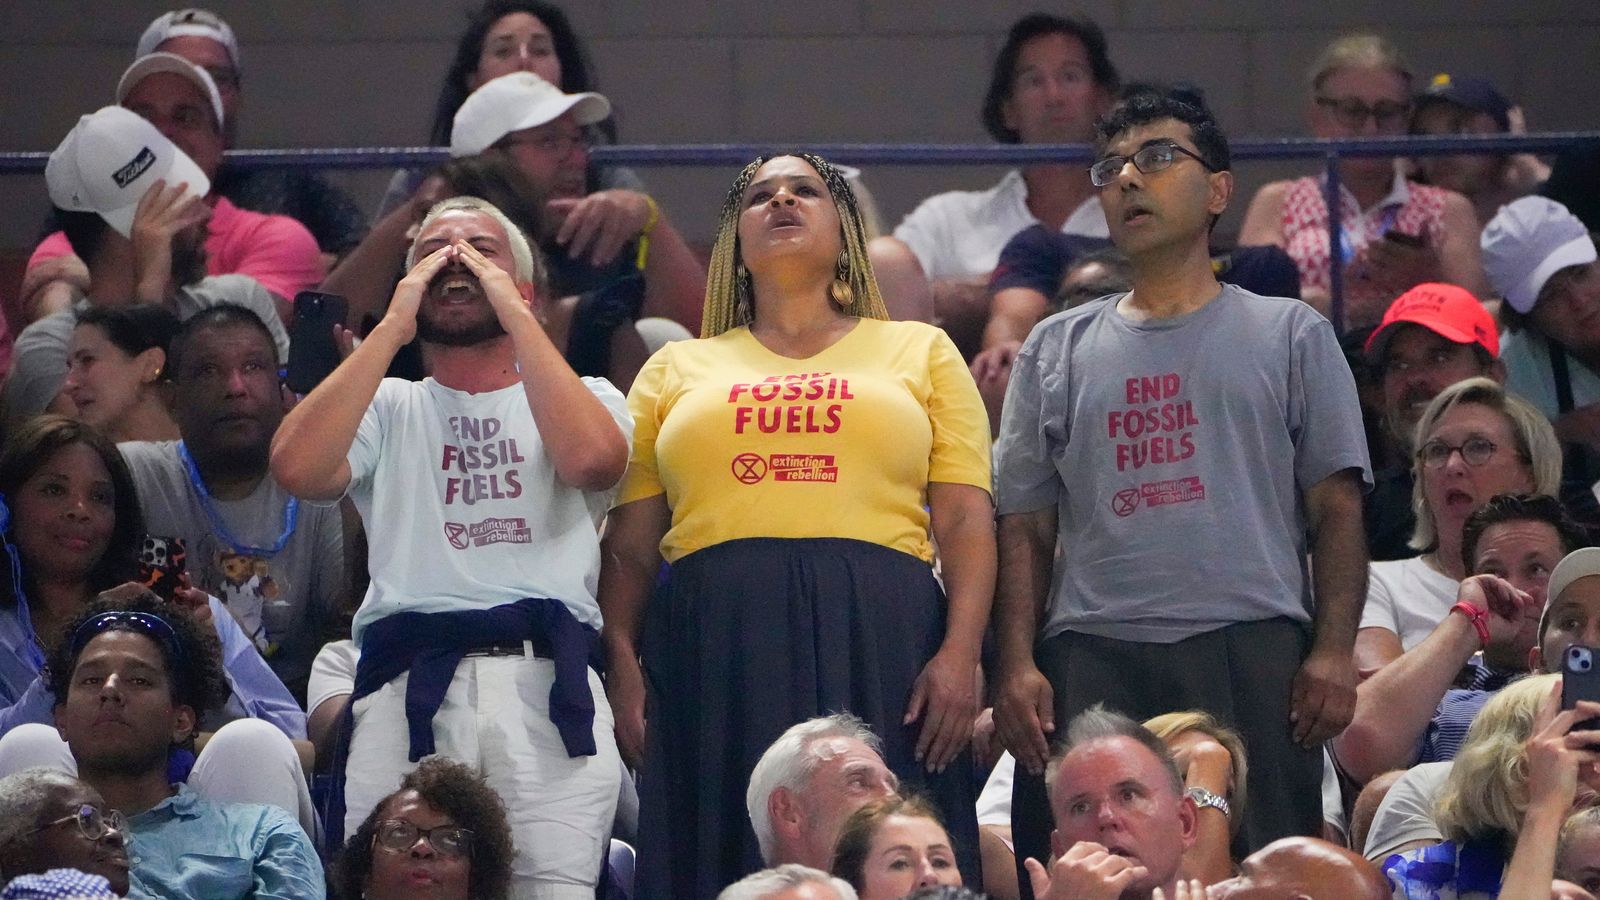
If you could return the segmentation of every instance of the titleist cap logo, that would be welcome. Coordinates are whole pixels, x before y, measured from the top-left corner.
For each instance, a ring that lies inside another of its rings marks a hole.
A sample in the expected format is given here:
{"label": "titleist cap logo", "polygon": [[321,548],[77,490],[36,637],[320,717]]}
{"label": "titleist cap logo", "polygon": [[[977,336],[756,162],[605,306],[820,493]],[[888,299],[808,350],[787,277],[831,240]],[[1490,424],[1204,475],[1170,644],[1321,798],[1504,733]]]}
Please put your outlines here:
{"label": "titleist cap logo", "polygon": [[143,147],[131,161],[113,173],[113,179],[120,188],[125,188],[148,170],[156,161],[155,154],[147,147]]}

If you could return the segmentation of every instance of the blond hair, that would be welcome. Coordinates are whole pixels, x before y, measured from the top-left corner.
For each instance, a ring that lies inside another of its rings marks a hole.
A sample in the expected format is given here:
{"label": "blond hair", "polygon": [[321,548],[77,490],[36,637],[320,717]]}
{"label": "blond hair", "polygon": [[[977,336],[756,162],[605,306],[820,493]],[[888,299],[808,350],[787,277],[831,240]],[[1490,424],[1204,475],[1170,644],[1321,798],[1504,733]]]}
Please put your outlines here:
{"label": "blond hair", "polygon": [[1548,419],[1536,408],[1491,379],[1475,376],[1451,385],[1437,395],[1424,411],[1413,434],[1413,508],[1416,518],[1416,525],[1409,546],[1422,552],[1437,548],[1439,538],[1431,507],[1425,495],[1421,452],[1427,437],[1451,410],[1462,404],[1478,404],[1497,411],[1508,419],[1516,442],[1516,450],[1533,476],[1533,495],[1558,496],[1561,478],[1562,454],[1560,444]]}
{"label": "blond hair", "polygon": [[1190,710],[1162,714],[1146,720],[1143,726],[1169,744],[1175,738],[1187,732],[1200,732],[1212,738],[1229,752],[1233,787],[1229,802],[1229,834],[1237,834],[1244,821],[1247,792],[1248,761],[1244,741],[1236,731],[1223,725],[1211,714],[1202,710]]}
{"label": "blond hair", "polygon": [[[514,264],[514,277],[517,282],[539,286],[545,283],[545,275],[541,261],[531,248],[528,238],[520,228],[496,206],[484,199],[468,195],[458,195],[441,201],[430,208],[417,229],[418,240],[433,221],[443,214],[454,211],[469,211],[483,213],[498,222],[505,232]],[[417,240],[413,240],[405,258],[405,271],[410,272],[417,260]]]}
{"label": "blond hair", "polygon": [[1500,838],[1510,846],[1519,830],[1528,804],[1526,742],[1532,736],[1535,717],[1552,688],[1560,682],[1560,675],[1549,674],[1521,678],[1494,694],[1476,716],[1453,763],[1436,806],[1435,820],[1445,838],[1460,843],[1487,838]]}
{"label": "blond hair", "polygon": [[1319,92],[1326,80],[1335,72],[1342,69],[1388,69],[1403,78],[1409,95],[1413,77],[1409,65],[1397,47],[1387,39],[1375,33],[1352,33],[1337,38],[1324,47],[1308,72],[1308,80],[1313,93]]}
{"label": "blond hair", "polygon": [[779,156],[795,156],[812,166],[827,186],[841,222],[845,266],[834,286],[849,301],[840,304],[845,315],[888,320],[889,316],[867,255],[865,227],[855,194],[838,169],[820,157],[803,151],[759,157],[744,167],[731,186],[720,213],[718,231],[709,262],[701,337],[708,338],[751,323],[757,307],[753,289],[743,268],[738,238],[738,225],[744,193],[763,164]]}

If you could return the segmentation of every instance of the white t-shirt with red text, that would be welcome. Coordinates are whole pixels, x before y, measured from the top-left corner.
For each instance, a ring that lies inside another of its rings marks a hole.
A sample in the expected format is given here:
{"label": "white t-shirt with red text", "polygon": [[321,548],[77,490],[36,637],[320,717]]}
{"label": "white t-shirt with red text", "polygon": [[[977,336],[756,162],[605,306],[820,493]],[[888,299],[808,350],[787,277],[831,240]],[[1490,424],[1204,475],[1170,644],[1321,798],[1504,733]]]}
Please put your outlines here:
{"label": "white t-shirt with red text", "polygon": [[[370,587],[352,625],[357,644],[366,625],[398,612],[434,612],[495,607],[527,597],[550,597],[563,601],[578,620],[599,628],[601,616],[595,599],[600,558],[597,529],[615,490],[583,491],[561,483],[546,452],[521,383],[495,391],[472,394],[448,388],[429,378],[421,382],[385,378],[366,413],[347,457],[353,477],[348,491],[364,520],[369,543]],[[634,429],[622,394],[603,378],[583,378],[585,385],[601,400],[629,440]]]}

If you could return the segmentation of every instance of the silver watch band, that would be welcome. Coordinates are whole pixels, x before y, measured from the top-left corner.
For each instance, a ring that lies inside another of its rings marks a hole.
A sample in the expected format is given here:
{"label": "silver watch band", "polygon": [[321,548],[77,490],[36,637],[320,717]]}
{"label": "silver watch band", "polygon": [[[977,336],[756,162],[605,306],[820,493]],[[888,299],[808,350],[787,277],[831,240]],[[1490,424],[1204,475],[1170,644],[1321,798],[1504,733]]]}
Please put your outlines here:
{"label": "silver watch band", "polygon": [[1211,791],[1201,787],[1191,787],[1186,792],[1186,796],[1193,800],[1197,807],[1208,807],[1218,809],[1226,818],[1231,819],[1231,808],[1227,799]]}

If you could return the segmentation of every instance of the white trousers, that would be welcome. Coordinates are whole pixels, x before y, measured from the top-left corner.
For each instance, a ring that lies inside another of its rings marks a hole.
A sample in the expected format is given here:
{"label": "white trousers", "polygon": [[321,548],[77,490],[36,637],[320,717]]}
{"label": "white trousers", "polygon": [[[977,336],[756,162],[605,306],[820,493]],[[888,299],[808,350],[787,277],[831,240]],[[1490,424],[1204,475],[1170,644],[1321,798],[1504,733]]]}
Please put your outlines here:
{"label": "white trousers", "polygon": [[[197,756],[187,784],[199,795],[211,801],[251,803],[277,806],[294,815],[314,841],[318,834],[316,815],[299,755],[290,741],[277,727],[257,719],[238,719],[218,729]],[[50,767],[77,776],[77,765],[68,746],[54,727],[36,723],[18,725],[0,738],[0,778],[34,766]]]}
{"label": "white trousers", "polygon": [[[596,710],[593,731],[598,754],[570,758],[549,715],[549,696],[554,677],[554,663],[546,659],[510,656],[482,657],[463,658],[433,721],[436,754],[476,767],[500,796],[507,809],[516,850],[512,895],[519,900],[592,900],[616,810],[622,770],[615,743],[613,718],[597,673],[587,672]],[[346,837],[351,836],[382,799],[397,790],[402,777],[412,769],[404,701],[409,672],[354,703],[354,726],[345,773]]]}

